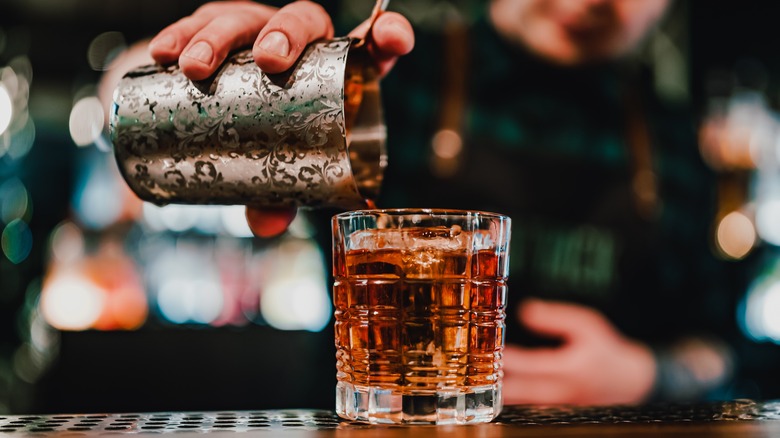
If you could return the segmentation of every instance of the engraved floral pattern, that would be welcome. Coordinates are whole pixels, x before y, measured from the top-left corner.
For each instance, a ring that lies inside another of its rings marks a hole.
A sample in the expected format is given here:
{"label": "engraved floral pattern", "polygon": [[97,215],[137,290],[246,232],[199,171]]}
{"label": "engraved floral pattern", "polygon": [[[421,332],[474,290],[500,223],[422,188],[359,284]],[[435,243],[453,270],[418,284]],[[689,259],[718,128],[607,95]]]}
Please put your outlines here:
{"label": "engraved floral pattern", "polygon": [[117,88],[111,120],[111,134],[120,168],[132,189],[143,199],[158,203],[202,203],[276,205],[359,205],[362,201],[354,181],[346,148],[343,107],[343,84],[345,64],[350,41],[346,38],[310,45],[291,74],[269,76],[259,70],[249,51],[240,52],[228,60],[211,80],[195,83],[188,80],[177,67],[147,66],[129,73]]}

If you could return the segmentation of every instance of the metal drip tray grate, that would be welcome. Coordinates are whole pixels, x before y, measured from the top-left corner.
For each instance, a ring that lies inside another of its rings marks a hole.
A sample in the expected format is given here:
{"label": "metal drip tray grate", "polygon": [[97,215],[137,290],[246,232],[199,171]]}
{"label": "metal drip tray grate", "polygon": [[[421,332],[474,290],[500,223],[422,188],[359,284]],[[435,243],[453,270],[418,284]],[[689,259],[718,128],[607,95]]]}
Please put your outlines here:
{"label": "metal drip tray grate", "polygon": [[340,426],[341,420],[334,413],[327,411],[278,410],[274,411],[240,412],[207,412],[102,414],[0,417],[0,433],[90,432],[135,433],[163,433],[188,431],[197,432],[236,431],[293,429],[312,430],[334,429]]}
{"label": "metal drip tray grate", "polygon": [[[319,431],[369,428],[373,426],[340,420],[332,411],[310,410],[271,410],[267,411],[142,413],[51,415],[9,416],[0,416],[0,434],[32,434],[39,436],[49,433],[75,435],[91,435],[153,433],[270,432],[284,430]],[[592,424],[610,425],[621,424],[667,424],[729,422],[748,423],[765,423],[780,419],[780,402],[757,402],[746,400],[704,404],[672,404],[637,406],[585,407],[552,407],[508,406],[494,423],[505,426],[530,427],[545,425],[563,425],[582,426]]]}
{"label": "metal drip tray grate", "polygon": [[575,407],[559,406],[553,407],[511,406],[504,410],[498,420],[499,423],[511,425],[551,425],[618,424],[636,424],[659,423],[665,424],[721,422],[726,421],[749,422],[767,420],[780,420],[780,402],[756,402],[749,400],[738,400],[728,402],[693,404],[654,404],[639,406],[617,406]]}

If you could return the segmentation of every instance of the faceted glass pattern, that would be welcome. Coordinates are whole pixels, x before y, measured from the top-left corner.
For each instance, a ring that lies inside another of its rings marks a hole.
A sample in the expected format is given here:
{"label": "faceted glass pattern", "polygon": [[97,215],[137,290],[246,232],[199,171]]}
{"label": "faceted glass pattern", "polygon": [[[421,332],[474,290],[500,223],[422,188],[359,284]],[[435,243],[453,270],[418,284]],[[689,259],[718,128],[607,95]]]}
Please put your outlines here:
{"label": "faceted glass pattern", "polygon": [[346,213],[334,218],[334,270],[335,338],[337,350],[337,413],[347,419],[377,423],[463,424],[491,421],[501,411],[501,360],[503,348],[509,232],[509,218],[487,213],[395,210]]}

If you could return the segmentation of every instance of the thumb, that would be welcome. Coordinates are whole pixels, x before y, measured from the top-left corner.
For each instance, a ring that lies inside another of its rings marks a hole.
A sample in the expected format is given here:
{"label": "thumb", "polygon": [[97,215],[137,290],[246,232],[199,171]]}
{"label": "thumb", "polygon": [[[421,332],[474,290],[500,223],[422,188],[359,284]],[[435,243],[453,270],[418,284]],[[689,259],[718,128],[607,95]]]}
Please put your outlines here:
{"label": "thumb", "polygon": [[[415,42],[414,32],[412,26],[406,18],[400,14],[388,11],[381,14],[377,19],[372,30],[373,42],[368,48],[378,68],[381,75],[387,74],[394,64],[398,57],[408,54],[413,49]],[[364,36],[370,25],[370,20],[367,20],[351,32],[350,36]]]}
{"label": "thumb", "polygon": [[525,327],[538,334],[559,338],[566,341],[578,338],[593,337],[600,337],[610,326],[609,322],[598,312],[590,308],[581,305],[536,299],[528,299],[520,307],[518,311],[518,318]]}

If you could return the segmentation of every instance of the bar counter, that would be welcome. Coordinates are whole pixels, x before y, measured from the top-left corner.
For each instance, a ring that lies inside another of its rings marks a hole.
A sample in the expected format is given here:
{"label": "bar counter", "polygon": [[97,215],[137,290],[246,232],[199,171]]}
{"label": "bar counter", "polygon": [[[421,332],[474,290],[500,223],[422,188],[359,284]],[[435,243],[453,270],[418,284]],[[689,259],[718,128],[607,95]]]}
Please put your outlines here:
{"label": "bar counter", "polygon": [[207,434],[217,438],[235,437],[235,433],[268,436],[301,437],[403,437],[413,436],[438,437],[650,437],[662,436],[683,437],[780,437],[780,402],[759,402],[748,400],[698,404],[666,404],[635,406],[580,407],[558,406],[549,407],[507,406],[499,418],[492,423],[468,426],[445,425],[441,426],[396,426],[368,425],[341,420],[333,412],[321,410],[283,410],[195,412],[35,415],[0,416],[0,436],[48,437],[84,437],[133,434]]}

